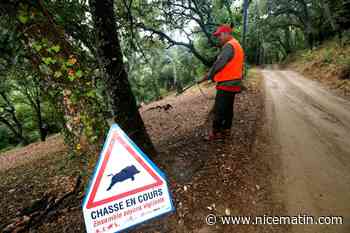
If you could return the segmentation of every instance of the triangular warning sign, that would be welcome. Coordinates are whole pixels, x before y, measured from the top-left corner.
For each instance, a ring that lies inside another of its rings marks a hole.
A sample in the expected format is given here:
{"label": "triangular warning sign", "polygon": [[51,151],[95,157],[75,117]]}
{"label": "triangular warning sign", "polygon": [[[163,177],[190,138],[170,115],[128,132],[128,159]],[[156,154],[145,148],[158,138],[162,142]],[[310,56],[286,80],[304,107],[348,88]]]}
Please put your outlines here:
{"label": "triangular warning sign", "polygon": [[112,135],[104,155],[102,163],[93,186],[92,191],[87,203],[87,207],[88,209],[111,202],[142,191],[153,188],[162,184],[163,182],[159,176],[155,174],[151,167],[143,161],[135,149],[116,131],[111,134]]}
{"label": "triangular warning sign", "polygon": [[111,128],[97,164],[83,203],[84,216],[87,232],[118,232],[150,219],[174,210],[167,185],[165,176],[133,142],[128,137],[115,123]]}

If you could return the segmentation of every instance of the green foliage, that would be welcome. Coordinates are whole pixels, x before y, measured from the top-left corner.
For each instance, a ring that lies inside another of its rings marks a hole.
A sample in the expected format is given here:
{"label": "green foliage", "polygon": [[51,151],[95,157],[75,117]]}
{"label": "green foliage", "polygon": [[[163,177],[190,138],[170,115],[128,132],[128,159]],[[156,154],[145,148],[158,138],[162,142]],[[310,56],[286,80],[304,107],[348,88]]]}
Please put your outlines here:
{"label": "green foliage", "polygon": [[[249,18],[248,47],[246,50],[248,61],[255,64],[279,62],[284,59],[290,54],[301,49],[311,49],[334,37],[335,35],[339,36],[346,27],[346,23],[349,19],[344,19],[344,12],[349,12],[346,7],[348,1],[339,0],[335,1],[295,0],[290,1],[284,0],[280,0],[260,1],[256,0],[251,2],[249,10]],[[324,57],[324,63],[332,63],[332,59],[326,51]]]}
{"label": "green foliage", "polygon": [[347,31],[342,32],[342,36],[343,35],[341,39],[341,44],[347,46],[345,45],[350,45],[350,30],[345,30]]}
{"label": "green foliage", "polygon": [[0,126],[0,151],[1,151],[5,148],[9,147],[11,145],[10,140],[11,135],[7,128],[1,125]]}
{"label": "green foliage", "polygon": [[30,18],[28,9],[28,5],[24,4],[20,4],[20,7],[18,12],[18,16],[17,16],[19,21],[23,24],[26,24],[29,20]]}
{"label": "green foliage", "polygon": [[57,61],[51,57],[43,57],[42,59],[45,64],[48,65],[55,64]]}
{"label": "green foliage", "polygon": [[75,75],[77,78],[81,78],[83,75],[82,69],[81,71],[80,69],[76,71],[78,72],[75,73]]}
{"label": "green foliage", "polygon": [[43,63],[39,65],[39,68],[41,72],[45,75],[48,75],[49,76],[53,74],[53,70],[45,63]]}
{"label": "green foliage", "polygon": [[36,43],[38,42],[34,43],[33,43],[32,47],[37,51],[35,52],[40,52],[41,48],[42,50],[42,45],[39,44],[41,43]]}
{"label": "green foliage", "polygon": [[63,76],[61,75],[63,75],[61,71],[55,71],[54,76],[55,78],[59,78]]}
{"label": "green foliage", "polygon": [[298,54],[301,54],[302,58],[304,58],[305,61],[312,61],[314,59],[314,55],[312,50],[303,50]]}
{"label": "green foliage", "polygon": [[338,56],[336,60],[338,64],[348,68],[349,70],[350,68],[350,58],[349,56],[345,54],[342,54]]}
{"label": "green foliage", "polygon": [[332,50],[330,49],[324,49],[322,56],[322,60],[321,60],[323,63],[330,64],[333,62],[333,56],[334,54]]}
{"label": "green foliage", "polygon": [[53,46],[47,50],[49,51],[47,52],[53,53],[51,52],[58,53],[59,52],[61,48],[60,47],[59,45],[55,45]]}

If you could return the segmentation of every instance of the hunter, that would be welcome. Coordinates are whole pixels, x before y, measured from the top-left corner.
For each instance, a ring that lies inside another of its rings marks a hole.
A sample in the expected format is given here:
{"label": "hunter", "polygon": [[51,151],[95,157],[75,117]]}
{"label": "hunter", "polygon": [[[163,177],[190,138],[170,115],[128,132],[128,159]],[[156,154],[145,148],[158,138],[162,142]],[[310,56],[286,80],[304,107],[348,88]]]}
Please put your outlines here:
{"label": "hunter", "polygon": [[241,92],[241,85],[243,74],[244,52],[240,44],[232,35],[232,28],[227,25],[222,25],[217,28],[213,35],[218,38],[222,49],[216,60],[205,77],[200,81],[209,80],[216,82],[216,94],[214,106],[214,118],[212,128],[212,132],[209,133],[208,140],[224,139],[225,137],[230,136],[233,117],[233,106],[236,93]]}

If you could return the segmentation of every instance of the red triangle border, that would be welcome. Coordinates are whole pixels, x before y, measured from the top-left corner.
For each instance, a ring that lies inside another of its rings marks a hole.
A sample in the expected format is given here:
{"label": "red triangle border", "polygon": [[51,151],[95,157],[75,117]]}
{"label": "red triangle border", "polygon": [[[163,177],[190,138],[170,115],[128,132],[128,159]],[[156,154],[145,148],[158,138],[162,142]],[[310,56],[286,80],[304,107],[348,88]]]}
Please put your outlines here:
{"label": "red triangle border", "polygon": [[[156,174],[153,171],[140,157],[136,151],[125,141],[126,140],[115,131],[112,136],[106,152],[102,162],[102,164],[98,172],[97,178],[93,184],[92,192],[89,196],[88,201],[86,207],[88,209],[94,208],[116,200],[121,199],[126,197],[158,186],[163,184],[162,179]],[[156,182],[136,189],[126,192],[98,201],[94,202],[95,197],[107,164],[113,148],[115,142],[117,142],[127,149],[127,150],[142,166],[156,181]]]}

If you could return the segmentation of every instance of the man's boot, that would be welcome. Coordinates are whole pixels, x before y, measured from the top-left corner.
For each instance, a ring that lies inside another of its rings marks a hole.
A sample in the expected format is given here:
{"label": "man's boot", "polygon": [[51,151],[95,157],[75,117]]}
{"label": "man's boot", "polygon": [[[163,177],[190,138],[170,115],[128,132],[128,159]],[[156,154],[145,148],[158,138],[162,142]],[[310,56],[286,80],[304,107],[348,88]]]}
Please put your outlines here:
{"label": "man's boot", "polygon": [[205,139],[208,141],[212,141],[221,140],[225,139],[225,137],[223,133],[221,132],[211,132]]}

